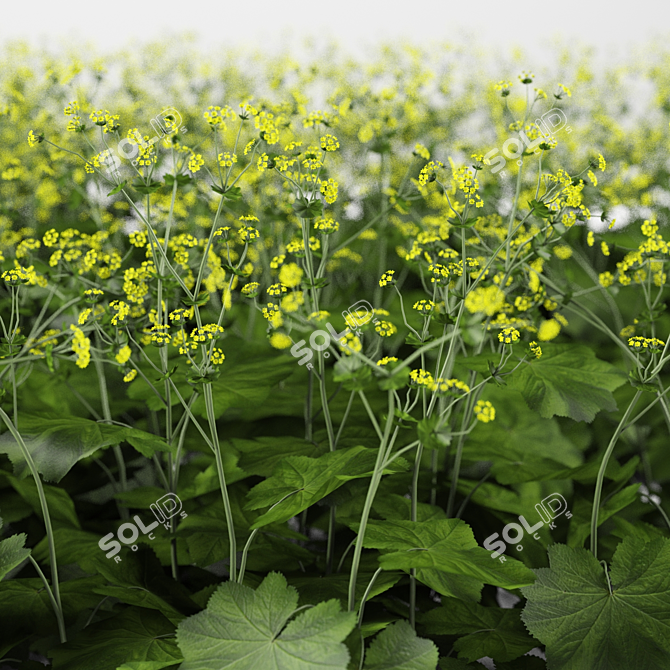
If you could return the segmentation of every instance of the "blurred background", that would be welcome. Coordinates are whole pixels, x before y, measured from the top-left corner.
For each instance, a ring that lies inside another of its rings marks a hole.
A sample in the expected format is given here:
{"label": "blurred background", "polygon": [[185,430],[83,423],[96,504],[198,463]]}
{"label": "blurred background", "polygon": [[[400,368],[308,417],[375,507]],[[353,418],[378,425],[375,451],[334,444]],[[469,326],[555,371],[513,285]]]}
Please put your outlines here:
{"label": "blurred background", "polygon": [[528,67],[548,62],[559,44],[574,50],[594,47],[593,57],[609,62],[623,60],[630,51],[651,47],[650,40],[662,40],[667,33],[669,5],[661,0],[644,0],[612,3],[604,0],[545,2],[478,0],[472,3],[435,0],[421,0],[417,2],[346,0],[314,2],[310,0],[261,1],[167,0],[155,3],[118,0],[110,4],[75,2],[64,4],[43,0],[34,0],[23,11],[16,4],[10,12],[5,12],[0,23],[0,43],[18,39],[27,40],[30,44],[68,49],[76,45],[94,45],[101,50],[110,51],[132,43],[160,40],[187,33],[195,46],[205,50],[225,46],[248,49],[259,48],[266,52],[289,46],[295,55],[336,40],[342,49],[359,58],[367,56],[376,43],[408,40],[419,46],[446,42],[462,44],[473,50],[486,49],[491,56],[516,48],[529,59]]}

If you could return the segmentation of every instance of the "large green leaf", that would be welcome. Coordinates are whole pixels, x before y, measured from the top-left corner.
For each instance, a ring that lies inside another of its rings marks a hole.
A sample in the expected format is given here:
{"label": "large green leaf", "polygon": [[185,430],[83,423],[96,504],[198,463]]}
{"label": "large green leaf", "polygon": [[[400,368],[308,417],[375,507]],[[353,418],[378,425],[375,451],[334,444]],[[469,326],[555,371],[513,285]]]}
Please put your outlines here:
{"label": "large green leaf", "polygon": [[[64,525],[76,528],[80,527],[73,501],[65,489],[54,486],[44,485],[44,490],[50,516],[54,526]],[[35,481],[31,477],[20,479],[6,473],[2,473],[16,491],[32,508],[34,513],[43,519],[42,510]]]}
{"label": "large green leaf", "polygon": [[520,610],[486,607],[452,598],[442,598],[442,607],[431,610],[419,618],[427,633],[435,635],[462,635],[454,644],[454,649],[459,652],[459,657],[471,662],[487,655],[497,661],[508,661],[516,659],[537,646],[537,642],[527,633],[520,619]]}
{"label": "large green leaf", "polygon": [[670,666],[670,541],[660,538],[645,544],[636,538],[627,538],[618,546],[613,558],[608,582],[602,565],[586,549],[557,545],[549,547],[550,568],[536,569],[538,577],[536,584],[521,590],[528,600],[522,618],[529,631],[545,645],[549,669],[554,670],[628,670],[632,668],[661,669]]}
{"label": "large green leaf", "polygon": [[[314,604],[334,598],[339,599],[344,607],[347,607],[350,575],[345,572],[335,574],[314,576],[296,576],[288,578],[289,583],[300,591],[300,604]],[[365,594],[366,602],[378,595],[385,592],[394,586],[405,575],[400,571],[380,572],[372,583],[370,591],[366,594],[367,589],[371,582],[374,573],[359,572],[356,587],[355,600],[358,605]]]}
{"label": "large green leaf", "polygon": [[593,350],[585,345],[541,343],[543,353],[540,359],[523,362],[517,371],[507,378],[509,388],[520,391],[531,409],[538,411],[542,417],[550,418],[555,415],[569,417],[576,421],[591,422],[600,410],[615,411],[617,407],[612,392],[627,381],[626,375],[609,363],[597,359]]}
{"label": "large green leaf", "polygon": [[164,667],[180,662],[182,656],[172,636],[176,627],[158,611],[132,607],[113,617],[86,627],[66,643],[51,650],[48,655],[53,659],[53,670],[116,670],[121,664],[136,662],[160,662],[166,664],[158,667]]}
{"label": "large green leaf", "polygon": [[343,613],[337,600],[323,602],[301,613],[289,622],[296,613],[298,594],[295,588],[287,586],[285,578],[277,572],[267,576],[256,590],[238,583],[228,582],[222,583],[209,600],[206,610],[181,622],[177,631],[177,641],[185,659],[181,670],[275,670],[313,670],[317,668],[328,668],[332,670],[346,670],[349,660],[349,652],[342,642],[355,625],[355,613]]}
{"label": "large green leaf", "polygon": [[[582,547],[586,538],[590,536],[591,515],[594,501],[581,498],[577,498],[572,506],[573,517],[570,522],[567,544],[572,547]],[[605,521],[638,499],[639,484],[631,484],[607,499],[600,507],[598,515],[598,526],[602,525]]]}
{"label": "large green leaf", "polygon": [[532,584],[535,578],[533,572],[515,559],[509,558],[502,564],[491,559],[490,553],[479,547],[469,526],[459,519],[436,519],[422,522],[402,521],[368,521],[363,547],[384,550],[378,561],[382,568],[409,570],[416,567],[418,579],[437,591],[442,586],[434,577],[434,571],[444,572],[511,589]]}
{"label": "large green leaf", "polygon": [[364,670],[435,670],[438,659],[438,649],[432,641],[419,638],[408,622],[404,621],[398,621],[385,629],[375,637],[366,653],[365,659]]}
{"label": "large green leaf", "polygon": [[579,466],[583,460],[580,450],[563,436],[556,420],[543,418],[528,408],[519,392],[491,387],[484,397],[496,407],[496,417],[493,422],[485,423],[479,422],[466,442],[463,451],[464,458],[472,460],[492,461],[491,472],[502,485],[525,481],[535,481],[537,477]]}
{"label": "large green leaf", "polygon": [[239,467],[250,475],[259,475],[265,477],[271,476],[276,465],[287,456],[304,456],[315,458],[325,453],[328,449],[327,444],[317,445],[312,442],[296,437],[283,435],[259,437],[252,440],[236,438],[230,440],[234,448],[240,452]]}
{"label": "large green leaf", "polygon": [[171,620],[176,621],[187,615],[197,612],[200,608],[192,601],[186,588],[167,575],[150,547],[140,545],[137,551],[124,554],[121,563],[107,558],[100,549],[92,556],[88,558],[84,557],[80,559],[81,566],[88,571],[94,571],[102,575],[109,583],[95,588],[94,592],[101,595],[112,596],[128,604],[158,610]]}
{"label": "large green leaf", "polygon": [[[0,648],[13,640],[18,641],[24,636],[39,634],[44,636],[57,634],[58,629],[53,607],[41,578],[30,579],[9,579],[0,582],[0,610],[2,622],[0,629]],[[60,582],[61,597],[66,623],[71,623],[82,611],[93,608],[102,600],[102,596],[97,595],[91,591],[100,581],[99,577],[88,577],[81,579],[72,579]]]}
{"label": "large green leaf", "polygon": [[[280,381],[288,377],[295,372],[297,366],[294,359],[282,356],[258,361],[244,362],[231,366],[220,378],[213,382],[212,387],[214,402],[214,413],[217,418],[230,409],[264,404],[272,392],[274,386]],[[193,411],[203,417],[207,417],[204,398],[200,396],[194,404]]]}
{"label": "large green leaf", "polygon": [[254,529],[273,522],[286,521],[323,498],[342,485],[349,479],[367,476],[375,466],[376,454],[374,450],[360,446],[327,453],[317,459],[303,456],[290,456],[280,461],[273,475],[254,487],[248,494],[248,502],[245,508],[252,510],[277,505],[258,518],[250,528]]}
{"label": "large green leaf", "polygon": [[[59,564],[76,563],[86,572],[98,575],[103,579],[90,590],[103,596],[113,596],[126,603],[160,611],[171,619],[178,620],[199,610],[198,606],[192,601],[186,588],[167,575],[150,547],[140,544],[136,552],[124,547],[119,556],[122,560],[118,563],[112,558],[107,558],[98,543],[102,536],[73,529],[60,528],[55,530],[55,540]],[[35,548],[33,553],[37,561],[48,561],[48,546],[44,538]]]}
{"label": "large green leaf", "polygon": [[[38,416],[21,415],[20,432],[38,470],[46,481],[59,482],[77,462],[101,449],[126,441],[130,442],[143,456],[150,457],[157,451],[169,451],[170,449],[165,441],[155,435],[131,428],[100,423],[79,417],[69,416],[65,418],[54,415]],[[5,432],[0,437],[0,453],[6,453],[13,463],[16,476],[21,477],[28,467],[19,445],[10,432]]]}

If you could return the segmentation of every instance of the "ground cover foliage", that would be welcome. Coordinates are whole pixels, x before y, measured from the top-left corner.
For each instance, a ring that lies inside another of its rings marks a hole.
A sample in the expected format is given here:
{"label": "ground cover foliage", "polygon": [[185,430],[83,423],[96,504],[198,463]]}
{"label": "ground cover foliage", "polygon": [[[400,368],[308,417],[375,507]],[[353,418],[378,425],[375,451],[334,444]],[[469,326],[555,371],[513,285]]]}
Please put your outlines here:
{"label": "ground cover foliage", "polygon": [[[662,490],[670,478],[667,301],[670,55],[661,51],[645,62],[595,74],[581,55],[561,55],[554,70],[537,76],[509,61],[487,78],[457,49],[387,48],[372,66],[330,57],[301,65],[287,57],[200,56],[181,46],[158,44],[110,59],[52,56],[17,45],[5,48],[0,76],[0,393],[0,668],[75,670],[309,670],[461,670],[487,663],[498,670],[670,668],[670,523]],[[642,82],[645,93],[631,104],[631,91]]]}

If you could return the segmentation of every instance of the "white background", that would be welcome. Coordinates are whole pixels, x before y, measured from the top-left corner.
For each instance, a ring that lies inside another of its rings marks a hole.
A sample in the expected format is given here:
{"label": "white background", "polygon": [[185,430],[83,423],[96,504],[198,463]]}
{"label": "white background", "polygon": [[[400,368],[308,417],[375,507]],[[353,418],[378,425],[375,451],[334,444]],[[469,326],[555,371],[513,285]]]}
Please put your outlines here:
{"label": "white background", "polygon": [[625,52],[654,38],[662,40],[670,34],[670,2],[666,0],[564,0],[560,1],[482,0],[461,1],[415,0],[381,2],[377,0],[251,0],[154,0],[103,0],[96,2],[41,0],[0,0],[0,47],[8,40],[21,39],[56,50],[89,42],[104,53],[128,46],[131,40],[157,40],[190,31],[198,47],[245,46],[272,50],[287,42],[298,49],[306,36],[320,42],[334,38],[346,50],[355,55],[365,55],[367,46],[383,40],[407,40],[419,44],[446,42],[501,49],[509,56],[513,45],[523,46],[529,67],[547,62],[553,52],[549,48],[557,41],[573,50],[587,44],[597,47],[596,59],[624,60]]}

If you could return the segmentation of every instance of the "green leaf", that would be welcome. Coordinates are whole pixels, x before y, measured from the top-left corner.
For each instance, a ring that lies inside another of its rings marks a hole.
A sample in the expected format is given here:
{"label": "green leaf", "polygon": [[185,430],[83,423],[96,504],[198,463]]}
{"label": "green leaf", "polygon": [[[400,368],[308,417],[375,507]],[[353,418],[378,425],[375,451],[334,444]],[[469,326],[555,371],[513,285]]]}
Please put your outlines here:
{"label": "green leaf", "polygon": [[418,618],[427,633],[434,635],[462,635],[454,644],[455,650],[459,652],[459,657],[471,662],[487,655],[497,661],[508,661],[516,659],[537,646],[537,642],[527,633],[520,618],[520,610],[484,607],[475,603],[467,602],[452,598],[442,598],[442,607],[434,609]]}
{"label": "green leaf", "polygon": [[[436,572],[460,576],[457,581],[470,579],[470,583],[477,583],[480,591],[482,582],[512,589],[531,584],[534,580],[533,572],[515,559],[509,558],[502,564],[492,560],[490,553],[479,547],[469,526],[459,519],[435,519],[420,522],[404,521],[368,521],[363,547],[384,550],[378,561],[382,569],[400,569],[408,571],[416,567],[418,579],[438,592],[455,597],[463,597],[461,593],[455,593],[436,578]],[[470,592],[468,600],[478,600],[478,595],[473,599]]]}
{"label": "green leaf", "polygon": [[[0,630],[0,648],[13,640],[15,645],[22,636],[31,636],[37,633],[42,636],[56,635],[58,630],[57,623],[51,601],[41,579],[8,579],[0,582],[0,610],[3,614]],[[87,578],[62,581],[60,585],[61,597],[66,623],[72,622],[84,610],[95,607],[102,599],[90,590],[99,581],[99,577],[87,577]],[[8,617],[5,613],[12,613]]]}
{"label": "green leaf", "polygon": [[152,549],[144,545],[140,545],[137,551],[122,552],[122,561],[118,563],[111,559],[106,558],[103,551],[96,547],[96,553],[91,556],[82,557],[78,560],[84,570],[101,574],[110,584],[92,589],[95,593],[115,597],[125,603],[159,611],[172,620],[178,620],[201,609],[190,598],[187,589],[166,575]]}
{"label": "green leaf", "polygon": [[[159,437],[136,429],[100,423],[79,417],[69,416],[64,418],[46,414],[42,416],[21,415],[20,432],[38,470],[46,481],[59,482],[78,461],[89,456],[99,450],[122,442],[126,440],[144,456],[151,457],[157,451],[171,451],[166,441]],[[28,467],[19,445],[9,431],[0,435],[0,453],[6,453],[14,465],[14,472],[17,477],[23,476]]]}
{"label": "green leaf", "polygon": [[258,475],[264,477],[271,476],[277,464],[287,456],[304,456],[315,458],[327,452],[328,448],[326,444],[316,445],[299,437],[287,436],[273,436],[259,437],[252,440],[248,439],[234,438],[230,441],[234,448],[240,452],[239,467],[250,475]]}
{"label": "green leaf", "polygon": [[10,537],[4,540],[0,541],[0,581],[12,570],[19,565],[31,554],[31,550],[23,547],[28,536],[22,533]]}
{"label": "green leaf", "polygon": [[[63,525],[76,528],[80,527],[73,500],[65,489],[54,486],[44,485],[44,490],[51,519],[54,526]],[[43,521],[42,509],[36,485],[32,477],[20,480],[6,473],[2,473],[16,491],[31,507],[34,513]]]}
{"label": "green leaf", "polygon": [[614,411],[618,408],[611,392],[626,382],[626,375],[610,364],[597,359],[592,349],[584,345],[542,343],[543,354],[540,359],[522,363],[519,369],[507,378],[510,388],[520,391],[531,409],[538,411],[543,418],[550,418],[555,415],[569,417],[576,421],[591,422],[600,410]]}
{"label": "green leaf", "polygon": [[303,197],[299,197],[293,204],[292,207],[297,216],[304,219],[314,219],[322,215],[323,209],[323,204],[320,199],[309,200]]}
{"label": "green leaf", "polygon": [[376,455],[374,450],[359,446],[327,453],[315,459],[303,456],[289,456],[280,461],[273,475],[250,490],[245,508],[252,510],[277,505],[258,518],[252,525],[251,529],[258,528],[273,522],[284,522],[311,506],[344,484],[347,479],[367,476],[375,465]]}
{"label": "green leaf", "polygon": [[[183,175],[179,174],[181,175],[177,175],[176,180],[178,185],[186,185],[192,183],[194,180],[194,178],[188,175]],[[175,179],[174,175],[167,174],[162,177],[166,185],[172,187],[174,184]]]}
{"label": "green leaf", "polygon": [[242,196],[240,187],[233,186],[225,190],[217,185],[212,185],[211,188],[213,191],[221,195],[226,199],[231,201],[235,201],[240,200]]}
{"label": "green leaf", "polygon": [[[590,536],[590,526],[593,501],[582,498],[577,498],[572,507],[572,512],[574,516],[571,520],[567,543],[571,547],[582,547],[586,538]],[[602,525],[605,521],[638,499],[639,482],[638,484],[631,484],[607,499],[605,503],[601,505],[598,515],[598,526]]]}
{"label": "green leaf", "polygon": [[[551,478],[550,473],[580,466],[583,460],[581,451],[563,436],[556,419],[546,419],[529,409],[519,391],[505,390],[490,386],[482,398],[491,401],[496,410],[496,419],[486,424],[479,421],[464,446],[463,457],[471,461],[492,461],[491,472],[500,484],[534,481],[541,477]],[[499,448],[501,444],[505,445],[504,449]]]}
{"label": "green leaf", "polygon": [[[270,395],[275,385],[295,372],[297,367],[294,359],[283,356],[257,361],[239,363],[226,369],[226,373],[212,383],[212,388],[214,400],[214,413],[217,418],[230,409],[258,405],[262,405]],[[204,399],[201,397],[194,403],[193,412],[203,417],[207,417]]]}
{"label": "green leaf", "polygon": [[439,449],[449,445],[451,441],[448,427],[444,426],[438,433],[435,429],[440,422],[444,423],[443,419],[436,413],[431,416],[419,421],[417,425],[417,434],[426,449]]}
{"label": "green leaf", "polygon": [[552,216],[554,212],[550,209],[547,206],[544,202],[536,200],[530,200],[528,204],[532,214],[540,218],[548,219]]}
{"label": "green leaf", "polygon": [[633,668],[670,668],[670,573],[667,568],[670,563],[670,541],[660,538],[645,544],[635,538],[627,538],[618,546],[613,558],[610,575],[610,590],[603,567],[588,550],[556,544],[549,547],[550,568],[537,569],[537,583],[521,590],[528,601],[521,617],[529,631],[546,646],[548,665],[551,670],[627,670]]}
{"label": "green leaf", "polygon": [[51,650],[48,655],[53,659],[53,670],[115,670],[124,663],[140,662],[160,662],[165,664],[157,667],[166,667],[183,660],[174,638],[169,636],[175,632],[175,626],[159,612],[153,610],[130,607],[117,615],[86,627],[67,642]]}
{"label": "green leaf", "polygon": [[120,192],[127,184],[127,180],[125,180],[117,186],[111,191],[107,194],[108,197],[116,194]]}
{"label": "green leaf", "polygon": [[179,663],[175,664],[173,660],[168,660],[161,661],[132,661],[119,666],[116,670],[161,670],[165,668],[177,670],[180,664]]}
{"label": "green leaf", "polygon": [[148,195],[158,190],[163,186],[162,182],[152,180],[147,184],[140,179],[138,179],[134,181],[133,180],[132,185],[135,190],[144,195]]}
{"label": "green leaf", "polygon": [[355,626],[355,612],[342,612],[338,600],[323,602],[301,613],[289,622],[296,611],[298,594],[295,588],[287,586],[284,576],[274,572],[267,576],[256,590],[238,583],[228,582],[222,583],[210,599],[206,610],[181,622],[177,630],[177,641],[185,659],[180,670],[260,670],[312,670],[316,668],[328,668],[332,670],[346,670],[349,660],[349,652],[342,642]]}
{"label": "green leaf", "polygon": [[365,656],[364,670],[435,670],[438,659],[438,649],[432,641],[417,637],[415,632],[407,621],[398,621],[385,629],[374,638]]}
{"label": "green leaf", "polygon": [[[298,577],[289,577],[290,584],[299,590],[300,598],[299,604],[317,604],[322,601],[334,598],[339,599],[343,606],[347,608],[349,585],[349,573],[342,572],[328,575]],[[380,572],[372,584],[370,591],[367,595],[366,602],[392,588],[405,575],[400,571]],[[359,605],[374,574],[372,573],[359,572],[357,582],[355,586],[355,603]]]}

